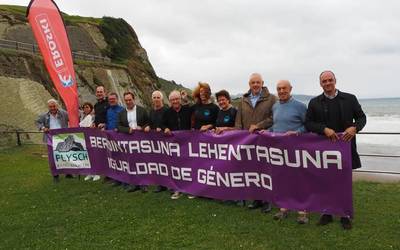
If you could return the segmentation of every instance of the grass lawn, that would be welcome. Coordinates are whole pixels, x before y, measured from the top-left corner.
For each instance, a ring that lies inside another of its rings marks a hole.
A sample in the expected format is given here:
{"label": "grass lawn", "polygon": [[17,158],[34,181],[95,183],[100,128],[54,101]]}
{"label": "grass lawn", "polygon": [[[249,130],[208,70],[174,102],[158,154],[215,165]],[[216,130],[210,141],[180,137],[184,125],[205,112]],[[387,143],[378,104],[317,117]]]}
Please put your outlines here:
{"label": "grass lawn", "polygon": [[377,184],[357,181],[354,185],[355,220],[351,231],[343,231],[338,221],[324,227],[315,226],[318,218],[315,214],[311,216],[311,223],[307,225],[296,225],[294,215],[281,222],[273,221],[272,214],[262,214],[259,210],[252,211],[232,205],[227,205],[214,201],[198,199],[190,200],[184,197],[178,200],[171,200],[166,192],[159,194],[126,193],[120,188],[97,182],[86,182],[82,180],[61,178],[60,184],[53,184],[48,170],[47,159],[40,156],[45,152],[43,147],[35,146],[25,146],[0,151],[0,249],[21,249],[25,248],[46,249],[112,249],[116,248],[137,249],[274,249],[400,249],[400,184]]}

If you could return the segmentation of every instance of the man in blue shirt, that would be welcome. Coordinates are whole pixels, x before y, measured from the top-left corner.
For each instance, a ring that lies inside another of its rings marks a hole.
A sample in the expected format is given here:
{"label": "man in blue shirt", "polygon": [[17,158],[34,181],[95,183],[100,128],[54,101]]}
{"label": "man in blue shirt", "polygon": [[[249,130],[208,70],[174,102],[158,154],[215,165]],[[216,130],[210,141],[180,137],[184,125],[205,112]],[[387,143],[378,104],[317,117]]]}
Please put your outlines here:
{"label": "man in blue shirt", "polygon": [[115,130],[117,127],[118,115],[124,108],[118,104],[118,95],[115,93],[110,93],[108,96],[109,108],[107,109],[106,118],[106,124],[105,129],[108,130]]}
{"label": "man in blue shirt", "polygon": [[[118,95],[113,92],[108,94],[108,100],[109,106],[106,113],[106,120],[105,129],[108,130],[117,130],[118,122],[118,116],[119,114],[124,108],[118,104]],[[120,186],[122,183],[116,180],[114,180],[114,182],[113,186]],[[125,188],[126,187],[128,185],[124,184]]]}
{"label": "man in blue shirt", "polygon": [[297,134],[305,132],[305,120],[307,108],[305,104],[295,99],[291,96],[292,86],[288,80],[280,80],[277,84],[277,92],[279,101],[274,104],[272,108],[273,120],[273,124],[269,131],[273,132],[289,134]]}
{"label": "man in blue shirt", "polygon": [[[305,120],[307,109],[306,105],[303,103],[294,99],[291,95],[292,87],[288,80],[280,80],[277,84],[277,92],[279,101],[274,104],[272,108],[273,121],[273,125],[270,129],[271,132],[282,133],[286,135],[296,135],[305,132]],[[280,208],[279,212],[274,215],[274,220],[281,220],[287,218],[289,210],[285,208]],[[297,222],[300,224],[304,224],[308,223],[307,213],[304,211],[299,211],[298,213]]]}

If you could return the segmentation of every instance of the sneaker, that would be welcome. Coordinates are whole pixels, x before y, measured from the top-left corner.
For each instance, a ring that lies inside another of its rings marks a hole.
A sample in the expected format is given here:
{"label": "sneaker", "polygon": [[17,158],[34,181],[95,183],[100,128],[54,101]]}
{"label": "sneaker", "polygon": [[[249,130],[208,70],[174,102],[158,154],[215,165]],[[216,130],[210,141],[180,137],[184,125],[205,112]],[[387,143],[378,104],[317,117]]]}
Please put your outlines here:
{"label": "sneaker", "polygon": [[333,222],[333,217],[332,215],[324,214],[320,217],[319,223],[318,221],[317,225],[323,226],[328,224],[332,222]]}
{"label": "sneaker", "polygon": [[180,192],[174,192],[171,197],[171,199],[175,200],[180,198],[181,195]]}
{"label": "sneaker", "polygon": [[344,230],[348,230],[352,229],[352,223],[349,217],[341,217],[340,222],[342,226],[342,227]]}
{"label": "sneaker", "polygon": [[93,177],[93,181],[97,181],[100,180],[101,176],[100,178],[100,175],[94,175]]}
{"label": "sneaker", "polygon": [[85,181],[87,181],[91,179],[92,178],[94,177],[91,175],[89,175],[85,177],[84,180]]}
{"label": "sneaker", "polygon": [[275,220],[282,220],[287,218],[288,216],[288,211],[280,211],[274,215],[273,218]]}
{"label": "sneaker", "polygon": [[310,221],[309,220],[306,214],[299,214],[296,220],[298,224],[306,224]]}
{"label": "sneaker", "polygon": [[195,199],[196,197],[197,196],[189,195],[188,194],[188,199]]}

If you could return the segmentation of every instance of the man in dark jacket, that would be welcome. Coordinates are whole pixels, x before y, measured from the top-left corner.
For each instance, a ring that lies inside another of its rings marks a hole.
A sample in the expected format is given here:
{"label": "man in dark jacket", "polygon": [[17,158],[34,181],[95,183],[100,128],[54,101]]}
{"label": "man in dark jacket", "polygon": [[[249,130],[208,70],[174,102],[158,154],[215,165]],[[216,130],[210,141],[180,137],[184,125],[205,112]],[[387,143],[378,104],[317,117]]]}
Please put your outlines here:
{"label": "man in dark jacket", "polygon": [[[131,134],[136,130],[142,130],[149,124],[149,120],[148,115],[145,109],[141,106],[135,105],[134,94],[131,92],[125,92],[124,95],[124,100],[126,105],[126,109],[124,109],[118,114],[117,125],[117,129],[119,132]],[[140,189],[144,192],[147,192],[147,186],[143,186],[135,185],[136,186],[131,186],[126,190],[129,192],[134,192]]]}
{"label": "man in dark jacket", "polygon": [[124,95],[124,100],[126,105],[126,109],[124,109],[119,113],[118,117],[117,128],[119,132],[127,133],[131,134],[136,130],[142,130],[149,124],[149,120],[147,112],[144,108],[135,104],[134,94],[131,92],[125,92]]}
{"label": "man in dark jacket", "polygon": [[[191,118],[192,114],[191,109],[188,105],[182,105],[181,100],[181,95],[179,91],[175,90],[169,94],[170,108],[165,111],[163,118],[162,129],[165,132],[163,133],[171,135],[172,131],[187,130],[191,130]],[[175,190],[170,199],[179,199],[181,195],[180,191]]]}
{"label": "man in dark jacket", "polygon": [[93,127],[97,127],[101,129],[105,127],[106,122],[107,118],[106,117],[107,111],[109,107],[108,99],[106,95],[105,87],[100,85],[96,87],[96,91],[95,93],[97,100],[96,105],[95,103],[94,108],[95,118]]}
{"label": "man in dark jacket", "polygon": [[[162,125],[164,113],[168,110],[168,108],[164,106],[163,97],[163,95],[161,91],[155,90],[152,94],[152,109],[150,110],[149,117],[149,125],[147,125],[144,129],[145,132],[148,132],[152,130],[159,132],[163,131],[162,130],[163,125]],[[167,188],[161,185],[158,185],[154,192],[157,193],[167,190]]]}
{"label": "man in dark jacket", "polygon": [[158,132],[162,132],[162,125],[164,113],[169,109],[164,105],[163,99],[163,95],[161,91],[155,90],[152,94],[152,109],[150,110],[149,117],[149,124],[144,129],[145,132],[149,132],[150,130],[154,130]]}
{"label": "man in dark jacket", "polygon": [[162,128],[163,131],[168,134],[171,134],[171,131],[187,130],[191,130],[191,119],[192,113],[191,109],[186,105],[181,105],[181,96],[179,91],[173,90],[169,96],[170,108],[166,110],[163,117]]}
{"label": "man in dark jacket", "polygon": [[[324,93],[316,97],[311,100],[308,106],[306,117],[306,128],[308,131],[324,135],[333,141],[341,140],[350,141],[351,143],[352,161],[352,169],[360,168],[361,166],[360,158],[357,152],[355,136],[357,132],[361,131],[366,124],[366,117],[356,97],[351,94],[342,92],[336,89],[336,79],[334,73],[331,71],[325,71],[320,74],[320,84]],[[333,221],[333,215],[323,214],[320,219],[318,225],[326,225]],[[342,227],[345,229],[351,229],[352,225],[349,217],[342,217],[341,220]],[[341,133],[344,135],[340,136],[336,133]]]}
{"label": "man in dark jacket", "polygon": [[[106,95],[106,91],[104,86],[102,85],[98,85],[95,90],[95,94],[97,101],[94,105],[94,121],[91,127],[101,129],[105,129],[105,125],[107,121],[107,111],[110,105],[109,104],[108,99]],[[104,178],[104,182],[106,182],[112,180],[112,179],[106,176]]]}

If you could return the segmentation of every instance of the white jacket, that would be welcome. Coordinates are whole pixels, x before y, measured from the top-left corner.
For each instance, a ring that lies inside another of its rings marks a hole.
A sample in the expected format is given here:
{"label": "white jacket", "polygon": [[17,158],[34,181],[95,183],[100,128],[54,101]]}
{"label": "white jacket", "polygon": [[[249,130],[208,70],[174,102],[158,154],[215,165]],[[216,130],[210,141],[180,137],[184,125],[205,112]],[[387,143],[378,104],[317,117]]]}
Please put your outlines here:
{"label": "white jacket", "polygon": [[94,120],[94,119],[93,115],[89,114],[85,116],[84,116],[82,120],[80,121],[79,126],[82,127],[90,127],[92,124]]}

